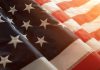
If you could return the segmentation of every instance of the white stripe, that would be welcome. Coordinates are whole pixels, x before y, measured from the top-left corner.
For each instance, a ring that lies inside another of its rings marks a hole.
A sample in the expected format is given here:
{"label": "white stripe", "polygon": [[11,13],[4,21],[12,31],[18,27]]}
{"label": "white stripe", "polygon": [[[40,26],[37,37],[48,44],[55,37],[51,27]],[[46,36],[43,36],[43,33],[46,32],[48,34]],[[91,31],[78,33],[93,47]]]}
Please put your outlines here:
{"label": "white stripe", "polygon": [[70,19],[66,21],[65,20],[64,25],[73,32],[75,32],[79,30],[80,28],[81,30],[81,26],[75,21],[76,20]]}
{"label": "white stripe", "polygon": [[94,51],[98,51],[99,50],[100,52],[100,43],[94,38],[92,38],[86,42],[90,47],[91,45],[91,47]]}
{"label": "white stripe", "polygon": [[60,10],[60,9],[57,5],[52,2],[50,2],[43,4],[42,7],[43,8],[49,12],[50,13],[52,13],[58,10]]}
{"label": "white stripe", "polygon": [[65,10],[65,13],[69,15],[71,17],[73,17],[77,15],[86,13],[87,12],[92,9],[95,5],[100,4],[100,0],[89,0],[91,1],[87,2],[83,5],[79,7],[72,7],[68,9]]}
{"label": "white stripe", "polygon": [[78,62],[80,62],[78,61],[84,57],[84,56],[90,54],[88,53],[92,52],[92,50],[89,46],[79,39],[77,40],[67,47],[65,50],[52,60],[50,61],[60,70],[67,70],[71,67]]}
{"label": "white stripe", "polygon": [[57,4],[65,1],[66,2],[73,1],[71,0],[50,0],[56,3]]}
{"label": "white stripe", "polygon": [[100,29],[100,17],[99,15],[96,19],[88,23],[84,23],[82,26],[82,28],[88,32],[89,33],[91,33],[99,29]]}
{"label": "white stripe", "polygon": [[57,68],[53,66],[46,58],[42,57],[34,61],[28,65],[21,69],[22,70],[57,70],[59,69],[55,69]]}

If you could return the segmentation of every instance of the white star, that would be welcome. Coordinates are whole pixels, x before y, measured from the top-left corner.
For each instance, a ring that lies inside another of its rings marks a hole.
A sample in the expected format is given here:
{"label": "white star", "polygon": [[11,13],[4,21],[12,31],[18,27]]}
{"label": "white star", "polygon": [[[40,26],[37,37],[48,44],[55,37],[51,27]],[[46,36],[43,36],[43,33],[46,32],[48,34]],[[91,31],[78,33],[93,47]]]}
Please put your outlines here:
{"label": "white star", "polygon": [[23,10],[27,10],[30,14],[30,10],[32,9],[36,9],[33,7],[32,8],[32,4],[26,5],[28,4],[25,4],[26,8]]}
{"label": "white star", "polygon": [[11,36],[11,41],[7,44],[13,44],[16,49],[17,43],[22,43],[21,39],[20,41],[19,39],[19,35],[15,37]]}
{"label": "white star", "polygon": [[14,14],[17,10],[16,11],[15,6],[9,8],[11,9],[7,12],[11,12],[13,16]]}
{"label": "white star", "polygon": [[28,41],[27,35],[23,35],[25,39],[26,38]]}
{"label": "white star", "polygon": [[0,23],[4,22],[6,22],[2,20],[0,15]]}
{"label": "white star", "polygon": [[38,41],[34,43],[39,43],[42,48],[43,43],[47,43],[48,42],[44,40],[44,36],[41,38],[37,37]]}
{"label": "white star", "polygon": [[7,20],[9,23],[13,23],[13,19],[11,19],[7,17]]}
{"label": "white star", "polygon": [[47,19],[43,20],[45,21],[41,20],[41,25],[39,26],[43,26],[46,30],[46,26],[51,24],[47,22]]}
{"label": "white star", "polygon": [[29,27],[32,27],[32,25],[30,25],[30,20],[27,22],[23,21],[24,24],[20,27],[25,27],[27,31]]}
{"label": "white star", "polygon": [[7,63],[12,63],[12,61],[8,60],[9,56],[9,55],[5,57],[0,56],[1,59],[0,64],[2,64],[5,69]]}

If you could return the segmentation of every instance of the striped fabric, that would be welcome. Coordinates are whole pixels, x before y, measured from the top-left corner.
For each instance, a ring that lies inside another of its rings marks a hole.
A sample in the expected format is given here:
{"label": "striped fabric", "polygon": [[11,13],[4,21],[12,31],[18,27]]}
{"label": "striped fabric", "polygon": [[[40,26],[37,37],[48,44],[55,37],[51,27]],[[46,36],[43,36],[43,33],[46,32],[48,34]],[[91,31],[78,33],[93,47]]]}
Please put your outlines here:
{"label": "striped fabric", "polygon": [[[68,14],[65,12],[64,12],[62,7],[64,7],[64,9],[66,12],[65,7],[67,8],[65,5],[68,5],[70,7],[71,7],[71,4],[70,6],[68,4],[64,4],[62,3],[66,3],[65,0],[63,1],[65,2],[60,2],[64,0],[59,1],[57,0],[50,1],[52,0],[33,0],[40,5],[41,5],[42,8],[48,12],[48,14],[50,14],[54,17],[59,21],[64,24],[67,28],[74,32],[78,37],[79,35],[79,39],[80,38],[90,46],[96,51],[100,50],[100,44],[94,37],[93,35],[92,37],[92,35],[88,33],[87,29],[85,29],[86,27],[86,25],[79,25],[79,22],[77,22],[81,20],[78,19],[77,21],[73,18],[75,17],[72,17]],[[96,28],[98,28],[99,30],[100,26],[99,28],[99,23],[93,24],[94,23],[90,22],[92,27],[91,28],[95,25],[97,26],[92,29],[92,30]],[[99,11],[98,7],[99,9],[99,3],[97,0],[94,4],[94,5],[97,4],[97,11]],[[85,0],[79,3],[84,4],[84,3],[89,1]],[[69,8],[69,12],[74,14],[72,10],[70,10],[71,8]],[[73,4],[74,1],[74,0],[72,1],[71,2],[69,1],[66,2]],[[76,1],[78,0],[75,0],[75,3],[79,2],[79,1],[80,0]],[[78,14],[76,13],[79,12],[78,15],[80,12],[79,11],[76,11],[75,14]],[[85,21],[85,19],[82,18],[80,19]],[[95,2],[91,0],[90,4],[92,1],[92,3]],[[98,19],[94,21],[95,23]],[[75,6],[79,6],[77,5],[79,4],[76,5],[76,3]],[[91,30],[91,29],[87,27],[87,28]],[[72,7],[74,6],[75,5],[72,6]],[[79,9],[81,9],[80,7]],[[89,17],[88,19],[90,19]],[[98,24],[98,26],[96,25]]]}
{"label": "striped fabric", "polygon": [[[19,41],[18,42],[17,44],[10,43],[12,36],[16,36],[16,33],[13,32],[7,24],[7,22],[2,22],[0,25],[0,32],[1,30],[2,34],[0,34],[0,51],[2,51],[2,53],[0,53],[1,56],[9,55],[10,58],[8,59],[12,61],[12,63],[8,63],[4,69],[1,63],[0,65],[0,69],[3,70],[56,70],[57,67],[58,69],[59,70],[99,70],[100,68],[100,55],[96,52],[89,46],[78,37],[70,30],[66,28],[65,29],[58,25],[59,24],[58,21],[49,15],[39,6],[34,2],[30,0],[0,0],[0,5],[4,11],[4,12],[8,17],[13,19],[13,22],[10,22],[12,21],[7,19],[7,20],[18,28],[19,31],[23,33],[26,39],[31,42],[34,47],[38,49],[49,61],[49,62],[43,57],[39,58],[36,58],[32,52],[28,49],[27,48],[23,43],[19,42],[20,39],[16,39]],[[9,12],[9,9],[12,8],[12,5],[15,11],[13,14],[13,12]],[[76,27],[72,29],[77,33],[77,31],[79,31],[77,27]],[[25,6],[30,6],[27,8],[25,8]],[[47,63],[47,68],[46,66],[44,63]],[[1,15],[2,21],[4,21],[2,17]],[[29,25],[25,26],[25,23]],[[78,26],[80,30],[80,26],[78,24]],[[86,39],[82,38],[86,41],[88,37]],[[95,49],[97,50],[98,48],[96,47]],[[63,20],[62,16],[61,19]],[[52,64],[50,64],[51,61]],[[28,8],[30,7],[31,9]],[[58,13],[59,15],[59,10]],[[74,20],[69,20],[72,21]],[[42,0],[38,0],[40,1]],[[47,0],[43,0],[45,1]],[[53,6],[52,4],[51,6]],[[54,8],[53,10],[55,10]],[[18,36],[16,37],[18,38]],[[38,56],[37,54],[36,56]],[[28,36],[25,36],[26,35]],[[11,39],[10,37],[11,36]]]}
{"label": "striped fabric", "polygon": [[21,69],[19,70],[34,70],[32,69],[37,70],[57,70],[59,69],[55,67],[44,57],[40,57],[42,58],[39,58],[35,60]]}
{"label": "striped fabric", "polygon": [[100,1],[98,0],[82,0],[84,1],[78,0],[74,0],[70,1],[64,0],[65,1],[61,0],[51,0],[54,1],[63,11],[64,9],[64,12],[70,16],[72,18],[78,22],[82,27],[84,29],[99,41],[100,41]]}

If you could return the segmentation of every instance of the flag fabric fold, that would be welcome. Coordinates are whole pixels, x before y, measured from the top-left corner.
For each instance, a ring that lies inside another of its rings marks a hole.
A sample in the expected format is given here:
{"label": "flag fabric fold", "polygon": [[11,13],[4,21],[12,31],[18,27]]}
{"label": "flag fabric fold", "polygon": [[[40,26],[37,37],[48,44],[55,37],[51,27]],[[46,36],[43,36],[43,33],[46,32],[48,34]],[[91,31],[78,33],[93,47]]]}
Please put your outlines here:
{"label": "flag fabric fold", "polygon": [[[44,70],[44,69],[49,70],[57,70],[57,68],[48,61],[36,48],[35,49],[33,45],[32,47],[32,44],[26,39],[27,38],[22,35],[21,36],[19,31],[19,34],[18,31],[14,25],[13,27],[12,23],[7,22],[8,21],[5,21],[7,26],[8,23],[8,27],[9,26],[12,26],[10,28],[12,31],[11,32],[14,33],[12,32],[13,30],[15,35],[16,34],[17,34],[19,35],[14,38],[15,37],[11,36],[12,40],[11,41],[12,43],[17,42],[15,43],[20,42],[21,42],[22,39],[22,42],[26,45],[20,46],[18,47],[23,47],[19,49],[23,49],[23,51],[18,49],[17,51],[10,51],[12,50],[6,52],[4,51],[8,49],[6,47],[5,50],[0,50],[2,51],[1,54],[1,59],[0,64],[4,67],[0,67],[0,69],[4,70],[7,69],[14,70],[12,69],[17,70],[19,70],[26,64],[33,60],[34,60],[32,64],[30,65],[32,66],[31,68],[29,64],[29,67],[26,67],[21,70],[30,70],[28,69],[32,70],[34,68],[36,70],[41,70],[39,69]],[[1,14],[3,19],[7,20],[5,17],[7,16],[3,16],[3,13],[2,15],[0,10],[0,14]],[[9,63],[12,63],[8,65],[8,67],[5,66]],[[12,58],[12,61],[8,59],[10,58],[8,57]],[[25,61],[29,58],[30,61]],[[20,36],[21,40],[18,39],[19,37]],[[0,45],[4,48],[5,44],[4,46]],[[36,64],[38,65],[40,66],[36,66]],[[2,44],[1,42],[0,44]],[[24,61],[23,59],[24,57]],[[10,24],[12,25],[10,25],[9,25]],[[6,56],[7,55],[9,56]]]}
{"label": "flag fabric fold", "polygon": [[[100,44],[94,37],[93,35],[92,37],[92,35],[88,33],[87,29],[82,28],[76,20],[70,17],[67,13],[63,11],[62,7],[61,7],[55,3],[58,1],[54,0],[55,1],[49,0],[32,0],[39,4],[42,8],[48,12],[48,14],[52,15],[54,17],[58,20],[63,24],[66,26],[64,27],[66,27],[72,31],[80,38],[91,47],[95,50],[93,51],[97,51],[99,54],[100,50],[99,52],[100,48]],[[91,3],[95,2],[97,2],[93,4],[98,4],[100,3],[98,1],[94,1],[90,0],[93,2]],[[81,16],[80,18],[78,21],[80,21],[80,19],[83,20],[85,21],[85,17],[84,20]],[[100,28],[99,25],[96,25],[100,23],[98,23],[94,26],[99,26],[96,28]],[[97,9],[97,13],[99,10],[98,11],[99,7],[99,4],[98,7],[96,7]],[[61,5],[66,5],[68,4],[62,4],[61,2]],[[79,12],[81,11],[76,11],[76,10],[74,11]],[[83,4],[85,3],[83,2],[82,2]],[[70,12],[73,13],[73,11]],[[65,7],[67,6],[63,6]],[[92,16],[91,17],[92,19]],[[90,27],[91,29],[91,26]]]}
{"label": "flag fabric fold", "polygon": [[[50,15],[45,11],[46,7],[45,9],[41,8],[38,4],[33,1],[29,0],[0,0],[0,5],[4,12],[10,19],[7,18],[10,24],[11,23],[16,26],[16,27],[23,35],[27,40],[31,42],[34,47],[38,49],[44,56],[44,57],[36,58],[32,52],[26,47],[25,46],[16,34],[17,33],[14,33],[1,16],[1,21],[2,21],[0,25],[1,26],[0,31],[4,32],[1,34],[0,32],[0,48],[1,52],[0,55],[2,56],[1,58],[6,55],[10,55],[8,61],[7,59],[8,64],[6,64],[6,66],[2,64],[1,65],[2,61],[0,63],[0,69],[5,70],[41,70],[56,70],[56,68],[59,70],[99,70],[100,68],[100,55],[91,48],[90,45],[89,45],[84,42],[74,33],[70,29],[66,28],[64,29],[60,24],[59,26],[59,21]],[[41,5],[47,2],[47,0],[45,0],[42,2],[43,0],[38,0]],[[57,14],[63,21],[63,17],[59,14],[59,10]],[[77,31],[77,27],[73,27],[73,29]],[[53,6],[52,3],[51,6]],[[48,60],[46,60],[47,57]],[[47,66],[45,65],[46,63],[47,65]],[[51,9],[54,10],[56,9]],[[9,57],[4,57],[7,58]],[[85,40],[87,40],[86,38]],[[46,58],[44,58],[45,56]]]}
{"label": "flag fabric fold", "polygon": [[51,0],[54,2],[63,10],[65,10],[63,11],[67,14],[69,14],[69,16],[79,23],[82,27],[83,28],[94,37],[99,41],[100,39],[100,23],[99,25],[100,21],[100,17],[99,19],[100,16],[99,11],[100,13],[99,7],[100,9],[100,1],[96,0],[82,0],[84,1],[78,0],[74,0],[70,1],[64,0],[66,1],[61,0],[57,1],[59,0]]}

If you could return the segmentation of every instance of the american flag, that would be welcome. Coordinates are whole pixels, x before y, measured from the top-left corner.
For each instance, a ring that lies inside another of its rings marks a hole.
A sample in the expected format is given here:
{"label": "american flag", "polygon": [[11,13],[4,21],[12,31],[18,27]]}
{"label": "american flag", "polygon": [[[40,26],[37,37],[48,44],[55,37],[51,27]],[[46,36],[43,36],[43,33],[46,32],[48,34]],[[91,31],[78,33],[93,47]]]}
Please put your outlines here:
{"label": "american flag", "polygon": [[[87,32],[86,32],[84,28],[81,28],[81,27],[75,19],[70,17],[69,15],[66,15],[66,13],[64,13],[63,9],[59,9],[61,8],[58,4],[63,3],[63,1],[66,1],[64,0],[60,1],[56,0],[51,0],[53,1],[47,0],[4,0],[0,0],[0,6],[2,9],[0,12],[1,13],[0,18],[0,54],[1,58],[0,63],[0,70],[99,70],[100,68],[100,56],[98,53],[98,52],[100,48],[99,42],[94,38]],[[74,5],[73,6],[77,6],[71,2],[74,2],[74,0],[73,0],[66,0],[68,2],[64,2],[65,3],[71,3]],[[84,1],[76,0],[75,4],[77,1],[83,4],[84,3],[89,1],[86,0]],[[71,5],[68,5],[68,7],[64,6],[64,7],[68,8],[72,6]],[[32,45],[31,48],[30,50],[30,45]],[[12,29],[11,27],[12,24]],[[28,41],[28,46],[27,44]],[[35,50],[33,49],[36,48]]]}
{"label": "american flag", "polygon": [[[38,4],[41,5],[42,8],[44,8],[48,13],[49,14],[55,17],[57,20],[59,20],[62,24],[65,25],[65,27],[66,27],[72,31],[73,32],[80,38],[90,46],[96,51],[100,50],[100,42],[97,41],[94,37],[94,36],[91,35],[91,34],[89,34],[90,32],[89,31],[86,31],[90,29],[91,30],[95,31],[96,30],[98,31],[99,28],[100,28],[100,25],[98,21],[100,20],[98,19],[95,21],[95,24],[93,23],[92,24],[90,23],[90,25],[88,25],[89,23],[88,22],[91,21],[92,22],[91,20],[93,20],[93,18],[95,19],[96,16],[99,16],[99,12],[100,10],[99,9],[100,8],[100,1],[97,1],[97,0],[88,0],[88,1],[85,1],[83,0],[82,2],[81,0],[75,0],[75,2],[74,2],[74,0],[71,1],[66,1],[66,0],[59,0],[59,1],[58,0],[32,0],[38,3]],[[86,14],[84,15],[84,19],[83,16],[82,17],[78,17],[78,16],[80,14],[80,15],[83,15],[83,14],[80,13],[85,13],[89,11],[89,9],[91,10],[91,8],[94,8],[95,5],[96,5],[96,8],[93,11],[91,11],[91,13],[90,13],[88,15]],[[78,7],[79,9],[77,9],[76,7],[75,8],[73,7],[75,5],[75,6],[78,6],[77,2],[80,2],[81,5],[79,5],[80,7]],[[87,24],[82,26],[82,24],[80,22],[83,22],[84,21],[84,23],[86,23]],[[82,5],[83,4],[86,3],[86,6],[84,7],[84,5]],[[83,10],[81,11],[81,9],[83,8]],[[82,5],[82,8],[81,8],[81,5]],[[89,18],[89,15],[91,18]],[[89,2],[88,4],[87,2]],[[66,7],[67,5],[68,7]],[[67,9],[65,10],[65,8]],[[86,19],[85,17],[87,17]],[[72,4],[75,3],[75,4]],[[66,3],[68,3],[66,4]],[[89,7],[89,6],[91,6]],[[78,22],[78,21],[80,21]],[[83,26],[85,26],[83,27]],[[94,27],[94,26],[96,26]],[[88,28],[86,29],[86,28]],[[94,3],[94,4],[93,3]],[[93,5],[92,4],[93,4]],[[88,9],[88,10],[87,9]],[[66,11],[67,11],[67,12]],[[97,12],[98,12],[98,13]],[[93,17],[92,17],[93,16]],[[77,20],[76,20],[77,19]],[[93,30],[94,29],[94,30]],[[98,33],[97,33],[98,34]],[[98,36],[97,36],[98,37]],[[100,52],[99,53],[100,53]]]}

